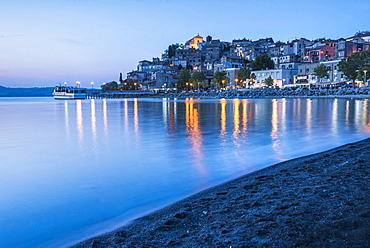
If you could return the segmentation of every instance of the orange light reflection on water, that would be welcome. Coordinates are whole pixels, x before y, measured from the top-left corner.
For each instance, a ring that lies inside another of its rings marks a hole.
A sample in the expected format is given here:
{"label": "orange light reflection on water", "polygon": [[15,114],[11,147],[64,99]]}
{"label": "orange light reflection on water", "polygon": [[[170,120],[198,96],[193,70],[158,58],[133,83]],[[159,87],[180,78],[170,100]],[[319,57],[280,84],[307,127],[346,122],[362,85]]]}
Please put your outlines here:
{"label": "orange light reflection on water", "polygon": [[188,135],[188,139],[190,140],[191,148],[193,163],[196,167],[199,173],[203,175],[207,172],[206,171],[203,162],[203,140],[202,133],[200,127],[198,110],[194,106],[194,102],[187,100],[185,101],[186,113],[186,131]]}
{"label": "orange light reflection on water", "polygon": [[240,145],[238,142],[240,131],[240,109],[239,111],[240,104],[240,100],[238,99],[234,99],[233,102],[233,116],[234,128],[233,133],[234,143],[236,147],[239,147]]}
{"label": "orange light reflection on water", "polygon": [[226,129],[226,122],[227,118],[226,113],[226,107],[227,101],[224,99],[222,99],[220,100],[221,110],[220,116],[221,120],[221,126],[220,135],[223,141],[224,141],[223,139],[227,132]]}

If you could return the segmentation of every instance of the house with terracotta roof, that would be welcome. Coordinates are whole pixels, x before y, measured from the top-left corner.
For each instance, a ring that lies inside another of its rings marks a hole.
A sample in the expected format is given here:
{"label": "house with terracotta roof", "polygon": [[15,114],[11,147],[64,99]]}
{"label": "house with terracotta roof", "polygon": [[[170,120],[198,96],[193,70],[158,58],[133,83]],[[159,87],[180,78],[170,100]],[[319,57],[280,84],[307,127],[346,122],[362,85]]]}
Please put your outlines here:
{"label": "house with terracotta roof", "polygon": [[204,42],[203,37],[198,34],[198,35],[189,40],[186,44],[187,49],[188,48],[191,48],[198,49],[198,45],[199,43],[203,43]]}

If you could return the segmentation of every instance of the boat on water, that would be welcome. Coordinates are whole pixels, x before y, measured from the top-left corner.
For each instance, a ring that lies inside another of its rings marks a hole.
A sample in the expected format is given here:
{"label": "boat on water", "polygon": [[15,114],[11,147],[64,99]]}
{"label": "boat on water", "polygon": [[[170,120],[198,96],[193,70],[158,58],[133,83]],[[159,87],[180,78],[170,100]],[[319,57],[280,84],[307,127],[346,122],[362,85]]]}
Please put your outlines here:
{"label": "boat on water", "polygon": [[86,99],[87,96],[85,88],[74,87],[70,86],[56,86],[53,93],[54,99]]}

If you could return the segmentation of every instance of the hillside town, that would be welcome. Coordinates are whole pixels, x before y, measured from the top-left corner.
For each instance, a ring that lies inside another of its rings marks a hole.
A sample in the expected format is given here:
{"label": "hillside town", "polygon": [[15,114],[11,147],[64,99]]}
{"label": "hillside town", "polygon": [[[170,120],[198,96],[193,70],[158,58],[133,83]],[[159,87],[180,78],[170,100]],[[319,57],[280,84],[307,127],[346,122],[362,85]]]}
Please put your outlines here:
{"label": "hillside town", "polygon": [[[347,38],[341,38],[336,40],[324,38],[313,40],[301,38],[286,42],[276,41],[271,38],[263,38],[254,41],[246,38],[233,40],[229,43],[209,36],[205,37],[198,35],[185,42],[185,44],[175,44],[169,45],[160,58],[139,61],[136,70],[127,73],[127,78],[123,80],[122,73],[119,79],[118,88],[122,90],[144,90],[159,91],[183,89],[188,90],[198,90],[216,86],[220,88],[262,88],[266,87],[281,88],[292,86],[328,86],[349,84],[352,80],[352,86],[365,85],[370,75],[366,75],[369,64],[362,68],[360,80],[349,77],[337,65],[343,60],[356,53],[362,53],[370,51],[370,31],[363,31]],[[320,67],[325,68],[323,73],[318,73]]]}

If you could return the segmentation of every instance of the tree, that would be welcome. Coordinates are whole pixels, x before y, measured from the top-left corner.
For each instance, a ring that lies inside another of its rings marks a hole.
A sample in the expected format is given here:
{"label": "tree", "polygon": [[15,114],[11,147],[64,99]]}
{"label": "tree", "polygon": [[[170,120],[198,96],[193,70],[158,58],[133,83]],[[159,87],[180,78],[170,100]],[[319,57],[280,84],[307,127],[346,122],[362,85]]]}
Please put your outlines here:
{"label": "tree", "polygon": [[194,84],[194,87],[200,88],[200,87],[204,88],[205,84],[204,83],[206,78],[205,74],[201,71],[195,71],[192,75],[190,79],[190,82]]}
{"label": "tree", "polygon": [[342,59],[338,64],[338,70],[343,72],[347,79],[351,80],[354,82],[358,76],[358,73],[365,65],[370,63],[370,51],[365,51],[367,52],[360,52],[352,54],[351,56],[346,59]]}
{"label": "tree", "polygon": [[186,83],[188,83],[190,79],[190,72],[188,70],[184,69],[183,68],[180,72],[178,80],[178,88],[184,88],[186,87]]}
{"label": "tree", "polygon": [[128,90],[130,89],[130,85],[133,85],[133,80],[131,79],[125,79],[121,85],[121,89],[124,90]]}
{"label": "tree", "polygon": [[118,87],[118,83],[115,81],[110,82],[102,85],[101,84],[102,92],[110,92],[117,91]]}
{"label": "tree", "polygon": [[176,50],[179,46],[178,42],[177,44],[173,44],[168,47],[168,58],[171,58],[175,56]]}
{"label": "tree", "polygon": [[169,45],[168,48],[169,49],[166,49],[162,55],[162,59],[169,58],[171,58],[175,56],[176,49],[180,46],[177,42],[176,44]]}
{"label": "tree", "polygon": [[264,81],[265,84],[269,87],[273,86],[273,80],[271,76],[267,77]]}
{"label": "tree", "polygon": [[120,84],[124,83],[123,82],[122,73],[120,73],[119,80]]}
{"label": "tree", "polygon": [[363,81],[365,84],[368,80],[369,82],[370,76],[370,67],[366,66],[365,68],[365,66],[361,68],[358,72],[357,78],[359,81]]}
{"label": "tree", "polygon": [[237,77],[239,84],[243,84],[241,83],[244,82],[248,79],[249,79],[251,75],[251,71],[247,68],[241,68],[238,72],[238,73]]}
{"label": "tree", "polygon": [[250,86],[254,84],[256,77],[255,73],[251,73],[248,85]]}
{"label": "tree", "polygon": [[252,70],[258,70],[273,69],[274,67],[274,61],[266,54],[260,54],[250,63],[250,68],[251,66]]}
{"label": "tree", "polygon": [[329,75],[328,73],[331,69],[326,66],[325,65],[321,63],[321,64],[314,69],[315,74],[319,79],[320,77],[320,79],[328,76]]}
{"label": "tree", "polygon": [[214,73],[213,80],[212,79],[213,83],[216,87],[225,87],[228,83],[230,79],[226,76],[226,71],[217,71]]}

